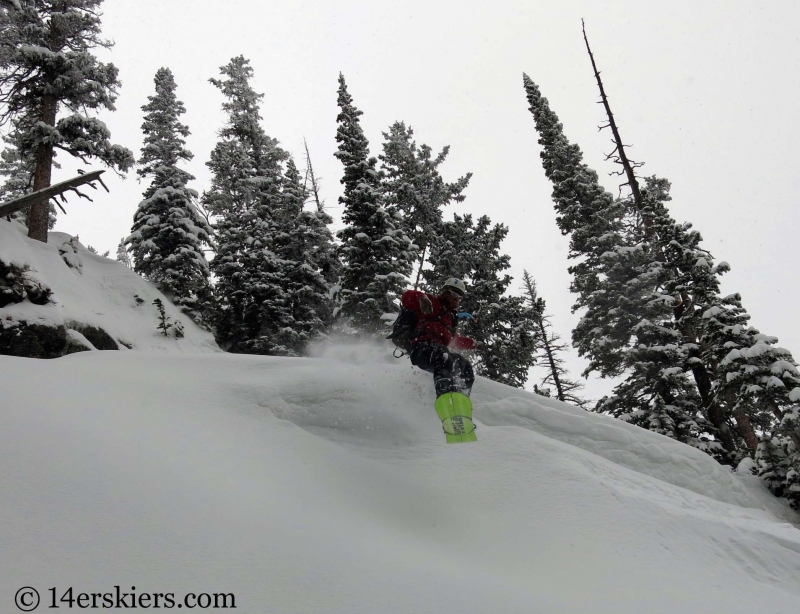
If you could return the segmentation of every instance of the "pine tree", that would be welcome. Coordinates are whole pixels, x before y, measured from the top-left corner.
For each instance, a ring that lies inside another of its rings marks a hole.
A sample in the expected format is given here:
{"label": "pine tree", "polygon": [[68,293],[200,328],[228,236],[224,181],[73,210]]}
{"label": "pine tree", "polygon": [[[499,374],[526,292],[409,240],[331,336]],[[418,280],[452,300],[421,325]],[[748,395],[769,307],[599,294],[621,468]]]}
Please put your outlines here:
{"label": "pine tree", "polygon": [[[762,335],[748,324],[750,317],[741,305],[741,297],[737,294],[721,296],[719,277],[731,268],[725,261],[715,265],[713,255],[699,247],[703,237],[687,223],[678,224],[669,215],[665,204],[670,200],[667,180],[648,177],[642,190],[640,204],[630,206],[641,213],[643,235],[649,257],[648,268],[658,273],[652,276],[654,303],[670,306],[674,320],[670,323],[662,314],[661,328],[679,334],[677,344],[664,344],[663,339],[641,339],[634,352],[673,354],[666,362],[661,381],[680,376],[676,389],[685,391],[682,402],[689,429],[712,434],[716,442],[703,435],[690,441],[725,462],[737,462],[746,454],[755,455],[758,443],[757,431],[773,430],[783,408],[792,404],[789,395],[800,382],[795,364],[788,350],[773,347],[777,339]],[[694,377],[694,401],[685,396],[689,391],[678,370],[680,366]]]}
{"label": "pine tree", "polygon": [[[615,395],[601,402],[601,408],[703,449],[724,462],[736,462],[746,454],[759,455],[759,433],[779,433],[779,423],[788,407],[800,398],[800,374],[789,351],[775,346],[777,340],[753,328],[737,294],[721,296],[719,277],[731,268],[724,262],[715,265],[712,254],[700,247],[702,238],[688,223],[678,224],[670,216],[665,203],[670,200],[667,180],[648,177],[642,190],[634,169],[642,165],[628,159],[587,39],[586,43],[608,119],[616,147],[609,157],[621,165],[632,194],[618,201],[616,245],[599,254],[594,263],[595,279],[603,282],[582,297],[587,312],[573,335],[577,345],[593,359],[590,367],[611,375],[625,374],[626,379],[615,391]],[[526,90],[546,151],[542,157],[563,169],[565,160],[574,160],[560,135],[561,128],[536,89],[526,77]],[[796,442],[791,438],[778,441],[783,448],[794,450],[800,439]],[[571,214],[590,203],[575,197]],[[564,175],[555,178],[556,191],[563,195]],[[599,240],[611,238],[608,232],[596,235]]]}
{"label": "pine tree", "polygon": [[153,302],[158,311],[158,320],[157,329],[166,337],[172,325],[170,322],[170,318],[166,315],[165,309],[163,303],[160,298],[156,298]]}
{"label": "pine tree", "polygon": [[125,242],[125,238],[122,238],[118,245],[116,256],[116,260],[121,263],[128,268],[132,270],[133,266],[130,256],[127,250],[127,246]]}
{"label": "pine tree", "polygon": [[[553,199],[557,223],[562,234],[570,236],[569,258],[578,262],[568,268],[573,278],[570,290],[577,295],[572,311],[587,308],[592,301],[611,300],[605,285],[604,259],[619,249],[627,249],[624,233],[624,207],[600,185],[597,173],[582,162],[582,152],[578,146],[570,143],[563,132],[563,127],[538,88],[527,75],[523,75],[523,82],[542,148],[540,155],[546,176],[553,184]],[[587,373],[598,370],[602,376],[618,376],[624,369],[617,349],[626,345],[624,340],[611,341],[616,325],[600,326],[588,327],[592,334],[588,337],[577,332],[573,332],[573,342],[581,355],[591,358]],[[620,323],[618,330],[627,331],[635,323],[632,319],[628,324]],[[615,311],[616,315],[623,316],[625,311]],[[606,311],[615,308],[609,304]]]}
{"label": "pine tree", "polygon": [[567,345],[561,342],[561,337],[553,331],[550,316],[546,314],[546,301],[538,295],[536,283],[526,269],[523,273],[523,295],[537,328],[537,360],[546,370],[546,374],[535,388],[539,390],[547,390],[551,387],[555,389],[555,398],[563,402],[567,402],[586,409],[590,403],[582,397],[579,392],[583,387],[582,383],[570,379],[561,354],[567,350]]}
{"label": "pine tree", "polygon": [[135,214],[131,235],[126,240],[133,258],[134,269],[151,281],[180,308],[197,322],[202,322],[209,307],[209,269],[202,247],[211,243],[212,229],[193,204],[198,194],[186,184],[195,177],[178,167],[179,162],[192,160],[193,155],[185,148],[185,139],[191,132],[178,118],[185,112],[184,104],[176,98],[176,85],[172,72],[167,68],[160,68],[155,75],[156,92],[142,108],[145,113],[142,129],[145,137],[137,175],[152,179]]}
{"label": "pine tree", "polygon": [[[598,408],[713,454],[723,461],[727,459],[718,440],[728,441],[726,432],[714,427],[708,416],[708,406],[687,373],[705,368],[696,361],[695,340],[687,338],[675,318],[676,297],[680,297],[682,286],[675,274],[675,268],[662,242],[662,229],[682,230],[668,216],[662,202],[668,199],[668,183],[650,178],[640,208],[623,199],[630,220],[625,239],[627,245],[619,247],[604,256],[604,289],[587,301],[587,313],[576,330],[577,334],[596,342],[603,352],[608,351],[592,326],[600,325],[616,341],[612,345],[626,370],[626,380],[614,389],[614,394],[598,403]],[[677,241],[666,247],[677,249]],[[698,237],[684,236],[692,242]]]}
{"label": "pine tree", "polygon": [[[111,167],[125,172],[133,163],[133,155],[129,150],[108,141],[110,134],[104,122],[86,113],[102,109],[113,110],[119,84],[116,66],[99,62],[92,52],[96,47],[110,48],[113,44],[100,38],[100,0],[19,0],[17,7],[6,4],[0,6],[0,98],[4,103],[4,109],[0,114],[0,125],[11,122],[12,137],[23,161],[34,160],[32,192],[50,186],[55,150],[61,150],[86,162],[92,157]],[[28,216],[29,236],[41,241],[47,241],[49,207],[46,200],[32,206]],[[59,117],[61,109],[69,114]]]}
{"label": "pine tree", "polygon": [[[7,135],[2,136],[6,146],[0,154],[0,177],[6,177],[5,182],[0,187],[0,203],[29,194],[33,189],[33,173],[36,161],[32,155],[22,156],[19,145],[16,141],[20,138],[20,131],[13,128],[17,121],[11,121],[12,127]],[[16,211],[7,217],[28,226],[28,208],[22,211]],[[47,227],[50,231],[56,223],[55,206],[50,202]],[[58,166],[54,161],[53,165]]]}
{"label": "pine tree", "polygon": [[225,98],[222,106],[228,120],[219,133],[220,138],[207,163],[213,174],[212,186],[203,196],[203,205],[216,217],[216,253],[210,267],[216,278],[215,292],[218,308],[215,316],[216,332],[220,343],[231,351],[245,353],[280,354],[289,352],[280,337],[282,331],[291,325],[291,303],[285,291],[282,264],[275,250],[275,237],[278,230],[276,215],[284,205],[282,162],[289,156],[260,126],[259,103],[263,95],[256,93],[250,85],[253,73],[248,60],[239,55],[220,69],[223,79],[209,79],[222,93]]}
{"label": "pine tree", "polygon": [[418,287],[429,247],[441,229],[442,219],[442,207],[453,202],[462,202],[466,198],[462,193],[467,186],[472,175],[468,173],[453,183],[446,183],[437,170],[449,154],[449,146],[444,147],[436,157],[432,159],[432,149],[424,144],[418,148],[413,139],[413,130],[402,122],[396,122],[390,128],[388,133],[384,133],[383,153],[380,158],[385,176],[383,187],[386,202],[402,214],[405,230],[418,249],[417,272],[414,287]]}
{"label": "pine tree", "polygon": [[[800,404],[784,412],[776,433],[782,438],[784,448],[787,452],[787,464],[788,468],[784,485],[784,494],[793,509],[800,511]],[[800,394],[793,394],[794,401],[800,401]]]}
{"label": "pine tree", "polygon": [[[717,382],[715,389],[728,413],[733,416],[740,435],[753,453],[758,441],[756,431],[772,431],[778,426],[784,414],[794,403],[794,399],[800,396],[800,373],[792,356],[788,350],[776,346],[777,338],[762,334],[756,329],[747,325],[748,316],[741,306],[739,294],[723,298],[723,302],[728,308],[714,306],[703,314],[710,348],[722,350],[726,354],[717,364]],[[713,354],[712,360],[719,356],[722,352]]]}
{"label": "pine tree", "polygon": [[[608,120],[607,126],[614,135],[615,148],[610,157],[624,169],[618,173],[626,176],[631,195],[625,206],[638,223],[635,228],[649,246],[650,267],[660,271],[662,279],[658,280],[654,292],[663,296],[665,303],[672,301],[674,317],[671,327],[681,334],[681,345],[676,357],[683,358],[683,369],[693,375],[704,413],[713,434],[722,444],[729,459],[735,462],[748,449],[752,455],[757,447],[757,438],[751,418],[730,389],[725,391],[726,384],[718,371],[720,354],[726,346],[719,333],[729,329],[725,326],[715,326],[704,315],[713,312],[722,320],[746,321],[748,317],[738,301],[720,297],[718,277],[729,269],[726,262],[714,267],[712,255],[699,247],[701,236],[688,224],[678,225],[669,216],[665,204],[669,199],[669,183],[664,179],[648,178],[646,190],[640,190],[635,170],[642,165],[628,158],[584,29],[584,38]],[[730,428],[731,417],[736,423],[736,432]],[[666,372],[672,375],[678,368],[668,368]],[[664,346],[650,342],[654,349]],[[739,323],[733,330],[742,330]]]}
{"label": "pine tree", "polygon": [[[22,135],[22,131],[18,129],[18,120],[12,120],[9,132],[2,137],[7,146],[0,153],[0,177],[7,177],[6,181],[0,187],[0,202],[11,200],[32,192],[33,180],[35,165],[35,158],[30,152],[23,157],[18,141]],[[27,226],[30,208],[12,213],[8,217]],[[56,211],[54,203],[48,202],[48,230],[52,230],[56,222]],[[59,164],[54,161],[53,168],[60,168]]]}
{"label": "pine tree", "polygon": [[777,496],[783,496],[786,486],[786,479],[789,468],[786,452],[779,440],[766,433],[760,437],[755,454],[755,460],[759,475],[764,481],[768,488]]}
{"label": "pine tree", "polygon": [[0,154],[0,176],[7,178],[0,188],[0,202],[11,200],[32,192],[35,161],[32,156],[22,157],[19,145],[16,141],[20,136],[20,131],[14,126],[17,122],[13,120],[9,134],[2,136],[6,146]]}
{"label": "pine tree", "polygon": [[615,199],[600,186],[596,173],[583,164],[580,149],[565,138],[563,128],[534,83],[524,74],[524,85],[543,148],[541,155],[546,175],[551,179],[558,224],[564,234],[570,234],[570,257],[580,261],[569,269],[573,276],[572,291],[578,295],[573,310],[585,309],[585,313],[573,333],[573,343],[590,362],[585,374],[596,370],[604,377],[626,376],[626,380],[616,388],[613,395],[599,401],[597,409],[631,420],[640,425],[704,448],[710,446],[701,433],[705,425],[698,413],[698,396],[683,372],[687,357],[680,330],[672,322],[674,298],[663,290],[670,271],[658,257],[659,247],[653,245],[653,236],[642,210],[630,206],[626,199]]}
{"label": "pine tree", "polygon": [[338,104],[340,109],[336,139],[339,145],[335,155],[345,167],[341,182],[344,186],[344,195],[339,199],[344,208],[342,219],[346,225],[339,233],[343,266],[341,289],[342,307],[338,317],[343,321],[343,330],[349,329],[375,336],[385,336],[387,325],[384,314],[398,312],[399,297],[407,284],[415,254],[414,246],[402,229],[402,220],[399,213],[388,208],[381,193],[381,173],[376,169],[377,159],[369,156],[369,145],[358,120],[363,113],[354,106],[343,76],[339,75]]}
{"label": "pine tree", "polygon": [[693,376],[694,401],[685,400],[686,407],[701,408],[702,416],[691,408],[689,420],[696,419],[703,430],[714,437],[713,441],[704,435],[697,445],[723,462],[735,462],[740,446],[730,428],[713,387],[714,376],[704,358],[702,335],[697,317],[719,294],[719,275],[727,270],[726,262],[714,267],[712,255],[700,248],[701,236],[687,223],[679,224],[672,219],[665,204],[670,200],[668,180],[649,177],[645,181],[645,188],[639,192],[639,201],[628,202],[629,208],[636,212],[639,223],[637,230],[642,242],[647,248],[648,267],[653,271],[652,288],[654,299],[662,308],[659,325],[676,336],[671,343],[649,341],[654,351],[672,354],[672,364],[666,364],[668,377],[675,377],[680,366],[687,375]]}
{"label": "pine tree", "polygon": [[[624,361],[619,350],[627,345],[630,332],[637,321],[615,303],[619,298],[608,290],[607,278],[614,265],[607,258],[617,255],[622,259],[636,254],[636,250],[625,240],[625,209],[600,185],[597,173],[582,162],[582,154],[578,146],[570,143],[563,133],[563,127],[538,88],[527,75],[523,75],[524,87],[542,147],[540,155],[546,176],[553,182],[553,201],[557,215],[556,220],[561,232],[570,237],[569,257],[578,262],[568,268],[573,278],[570,290],[577,295],[572,311],[590,308],[594,304],[598,304],[597,315],[601,317],[603,313],[618,317],[619,321],[593,322],[594,314],[584,318],[573,333],[573,343],[578,349],[580,355],[591,359],[585,374],[595,371],[606,377],[619,376],[624,370]],[[623,277],[622,284],[630,274],[618,272],[617,277]]]}
{"label": "pine tree", "polygon": [[320,184],[321,178],[314,172],[308,147],[304,140],[306,164],[306,176],[303,186],[308,198],[307,202],[313,202],[315,220],[313,226],[318,229],[314,252],[314,258],[330,288],[332,300],[336,301],[338,287],[342,266],[338,255],[334,237],[329,228],[333,221],[331,217],[326,211],[324,200],[320,198]]}
{"label": "pine tree", "polygon": [[287,296],[291,320],[279,333],[278,337],[287,355],[302,355],[309,343],[326,335],[331,321],[332,305],[328,284],[325,278],[323,269],[327,264],[327,247],[330,240],[330,232],[316,211],[305,211],[306,193],[301,183],[300,175],[293,160],[289,158],[284,178],[285,182],[283,190],[284,206],[275,216],[279,227],[276,237],[276,249],[283,266],[283,288]]}

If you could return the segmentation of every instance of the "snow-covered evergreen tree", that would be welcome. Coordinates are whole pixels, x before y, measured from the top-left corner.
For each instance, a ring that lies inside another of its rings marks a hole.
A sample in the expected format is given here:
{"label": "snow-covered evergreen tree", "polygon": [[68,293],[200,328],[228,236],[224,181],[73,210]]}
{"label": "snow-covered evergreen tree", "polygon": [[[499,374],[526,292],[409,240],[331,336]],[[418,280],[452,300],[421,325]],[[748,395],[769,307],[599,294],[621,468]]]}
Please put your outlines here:
{"label": "snow-covered evergreen tree", "polygon": [[[17,142],[21,135],[21,131],[17,127],[18,122],[14,120],[8,133],[2,137],[7,146],[0,153],[0,177],[6,178],[0,188],[0,202],[11,200],[32,192],[35,157],[30,153],[23,158]],[[28,209],[10,214],[9,218],[27,225]],[[56,221],[55,206],[49,202],[49,209],[48,230],[52,229]],[[53,163],[57,168],[57,163]]]}
{"label": "snow-covered evergreen tree", "polygon": [[321,177],[315,174],[307,144],[304,142],[306,165],[306,175],[303,185],[307,195],[306,207],[312,204],[316,219],[314,225],[319,228],[316,245],[314,249],[314,258],[330,288],[331,296],[334,301],[338,300],[338,289],[342,266],[333,234],[329,228],[333,221],[332,217],[327,213],[324,201],[320,196],[320,189]]}
{"label": "snow-covered evergreen tree", "polygon": [[445,160],[449,152],[449,146],[444,147],[436,157],[432,157],[432,149],[427,145],[417,146],[413,140],[413,130],[402,122],[395,122],[390,128],[388,133],[384,133],[383,154],[379,156],[385,176],[383,187],[386,202],[401,212],[405,230],[418,249],[417,271],[414,284],[417,288],[430,245],[440,231],[442,222],[442,207],[452,202],[462,202],[465,197],[462,193],[473,174],[469,173],[452,183],[445,182],[437,170]]}
{"label": "snow-covered evergreen tree", "polygon": [[555,394],[550,393],[546,395],[588,409],[589,402],[579,393],[584,384],[571,379],[562,356],[567,349],[567,345],[561,342],[561,337],[553,331],[549,316],[546,312],[546,301],[539,295],[536,282],[526,269],[523,273],[523,295],[537,328],[537,361],[545,370],[545,374],[536,387],[538,393],[554,389]]}
{"label": "snow-covered evergreen tree", "polygon": [[[110,134],[105,124],[87,113],[103,109],[113,110],[119,84],[116,66],[99,62],[92,52],[96,47],[111,48],[111,43],[100,38],[100,0],[19,0],[18,5],[0,4],[0,97],[5,101],[0,117],[0,125],[12,120],[12,136],[23,161],[34,160],[32,192],[50,186],[55,150],[61,150],[84,161],[94,158],[121,172],[130,168],[134,160],[129,150],[108,141]],[[45,200],[32,206],[28,215],[29,236],[41,241],[47,241],[49,206]],[[59,117],[60,110],[68,113]]]}
{"label": "snow-covered evergreen tree", "polygon": [[727,353],[718,364],[717,373],[718,381],[715,390],[736,422],[738,429],[751,451],[757,443],[756,431],[770,431],[777,427],[786,411],[800,398],[800,373],[792,356],[788,350],[776,346],[777,338],[762,334],[756,329],[746,324],[748,316],[740,306],[739,294],[724,298],[728,310],[715,305],[705,313],[708,346],[722,349]]}
{"label": "snow-covered evergreen tree", "polygon": [[789,468],[786,452],[779,440],[770,434],[764,433],[759,439],[755,456],[755,460],[759,475],[764,481],[768,488],[777,496],[782,496],[786,487],[786,478]]}
{"label": "snow-covered evergreen tree", "polygon": [[633,421],[640,425],[704,448],[709,446],[702,434],[705,424],[699,413],[697,394],[684,373],[687,357],[681,332],[672,320],[675,298],[664,289],[671,272],[660,257],[661,250],[642,211],[630,206],[626,199],[614,199],[600,184],[596,173],[582,162],[581,150],[566,139],[562,126],[535,84],[524,74],[524,86],[543,149],[541,155],[546,175],[551,179],[558,224],[564,234],[570,234],[570,257],[580,261],[569,269],[573,276],[572,291],[578,295],[573,310],[585,309],[585,313],[573,333],[573,343],[590,362],[586,372],[596,371],[605,377],[628,377],[610,396],[598,402],[598,409]]}
{"label": "snow-covered evergreen tree", "polygon": [[666,204],[670,200],[668,180],[648,176],[641,194],[641,224],[649,249],[650,267],[659,272],[659,278],[655,286],[656,293],[663,298],[664,307],[671,307],[672,322],[664,327],[680,333],[676,357],[680,359],[685,372],[691,375],[702,412],[704,423],[701,427],[715,439],[700,446],[723,462],[736,462],[747,451],[736,429],[732,429],[730,412],[726,412],[722,398],[717,392],[717,365],[721,357],[719,347],[725,342],[709,337],[708,321],[701,316],[714,305],[725,303],[720,294],[720,276],[729,269],[727,263],[714,264],[713,256],[700,246],[703,237],[688,223],[677,223],[669,214]]}
{"label": "snow-covered evergreen tree", "polygon": [[212,229],[193,204],[198,194],[186,184],[195,177],[178,167],[178,163],[191,161],[193,155],[185,148],[185,139],[190,133],[188,127],[181,123],[179,117],[186,111],[183,103],[177,99],[175,78],[169,68],[160,68],[155,75],[155,93],[142,108],[145,113],[142,129],[145,136],[137,173],[140,177],[152,179],[135,213],[131,234],[126,240],[132,255],[135,270],[151,281],[180,308],[197,322],[202,322],[209,307],[209,269],[202,247],[211,243]]}
{"label": "snow-covered evergreen tree", "polygon": [[128,268],[132,270],[133,266],[130,256],[127,250],[127,246],[125,242],[125,238],[122,238],[119,243],[116,254],[116,260],[121,263]]}
{"label": "snow-covered evergreen tree", "polygon": [[665,205],[669,198],[669,182],[650,176],[643,191],[644,212],[658,265],[668,272],[658,287],[666,300],[672,299],[675,329],[681,333],[681,351],[685,371],[692,373],[705,420],[704,428],[723,444],[727,454],[720,456],[719,446],[708,450],[722,459],[735,462],[746,454],[755,455],[760,433],[773,431],[786,408],[792,405],[791,395],[800,382],[796,365],[789,351],[775,346],[777,339],[762,334],[749,324],[750,317],[742,306],[739,294],[721,296],[719,277],[731,268],[725,261],[715,265],[713,256],[699,246],[703,238],[688,223],[678,224],[670,216]]}
{"label": "snow-covered evergreen tree", "polygon": [[277,336],[289,355],[301,355],[310,341],[316,340],[327,334],[332,314],[332,301],[323,268],[328,265],[326,249],[330,240],[330,232],[316,211],[305,211],[306,193],[294,161],[289,157],[284,178],[283,206],[275,215],[278,228],[275,238],[275,249],[282,263],[283,289],[289,302],[290,320]]}
{"label": "snow-covered evergreen tree", "polygon": [[[789,488],[800,469],[795,451],[800,448],[800,433],[781,434],[782,418],[800,398],[800,373],[790,351],[776,346],[777,339],[763,334],[751,326],[738,294],[720,295],[720,276],[730,269],[725,261],[715,265],[713,256],[700,246],[703,237],[688,224],[674,222],[665,206],[669,199],[669,182],[655,177],[647,178],[641,191],[629,160],[625,169],[632,189],[631,197],[617,200],[618,213],[605,218],[617,220],[613,234],[614,244],[594,259],[595,284],[573,285],[584,292],[576,305],[588,310],[573,335],[577,346],[592,359],[591,367],[606,375],[625,375],[625,379],[599,408],[708,451],[722,462],[735,462],[748,454],[758,459],[762,473],[775,493],[793,492]],[[545,150],[542,155],[546,167],[577,169],[575,155],[564,144],[559,124],[535,86],[526,78],[526,89]],[[590,202],[574,197],[570,208],[557,198],[557,207],[573,216]],[[562,196],[569,179],[569,173],[553,174],[555,196]],[[610,240],[613,233],[598,231],[596,241]],[[617,156],[625,150],[616,130]],[[612,117],[601,85],[611,126]],[[561,229],[573,233],[576,225]],[[593,262],[589,253],[582,264]]]}
{"label": "snow-covered evergreen tree", "polygon": [[[624,236],[624,207],[600,185],[597,173],[582,162],[582,152],[578,146],[570,143],[563,132],[563,127],[536,85],[527,75],[523,75],[523,82],[542,148],[540,155],[546,176],[553,182],[553,199],[557,223],[561,232],[570,238],[569,258],[578,261],[568,268],[573,277],[571,289],[576,295],[573,312],[588,307],[591,302],[606,297],[613,300],[606,290],[604,260],[618,248],[627,248]],[[587,335],[577,329],[573,334],[573,342],[580,354],[591,359],[587,372],[598,371],[605,376],[618,376],[624,368],[617,349],[626,343],[622,339],[614,341],[611,333],[616,329],[623,331],[629,330],[637,322],[632,318],[627,322],[590,326],[586,323]],[[625,311],[613,312],[623,318]],[[614,309],[613,305],[608,305],[606,311]]]}
{"label": "snow-covered evergreen tree", "polygon": [[674,320],[675,286],[670,263],[664,261],[662,245],[636,213],[630,216],[638,222],[628,229],[625,238],[628,245],[617,247],[602,258],[603,288],[587,300],[587,312],[575,332],[607,351],[596,330],[598,326],[607,334],[625,372],[625,381],[615,388],[613,395],[602,400],[598,405],[599,409],[710,452],[719,450],[707,435],[709,425],[701,411],[702,403],[695,386],[686,373],[690,370],[691,346]]}
{"label": "snow-covered evergreen tree", "polygon": [[[0,176],[7,178],[0,188],[0,202],[4,202],[24,195],[30,192],[32,186],[33,166],[26,161],[22,159],[17,148],[13,146],[8,146],[0,154]],[[8,136],[5,140],[8,142]]]}
{"label": "snow-covered evergreen tree", "polygon": [[284,205],[282,163],[288,156],[275,139],[267,136],[260,124],[259,102],[263,95],[256,93],[250,85],[253,73],[248,60],[238,55],[220,69],[223,78],[210,80],[222,93],[225,99],[222,106],[227,119],[207,165],[213,173],[212,186],[203,194],[203,204],[211,214],[216,216],[216,253],[210,267],[216,278],[215,293],[217,301],[215,320],[217,336],[223,346],[234,352],[272,354],[291,353],[279,337],[286,328],[291,326],[291,303],[284,288],[283,264],[275,251],[278,226],[276,215]]}
{"label": "snow-covered evergreen tree", "polygon": [[369,143],[360,125],[359,117],[363,113],[355,107],[343,77],[339,75],[338,104],[340,108],[337,133],[338,151],[334,154],[344,166],[343,184],[345,193],[339,199],[344,208],[342,218],[346,226],[339,233],[343,266],[341,285],[341,310],[338,316],[343,328],[383,337],[388,327],[384,314],[398,311],[399,298],[406,286],[416,252],[411,241],[402,228],[402,218],[399,213],[386,206],[381,190],[381,174],[376,167],[377,159],[369,156]]}
{"label": "snow-covered evergreen tree", "polygon": [[[787,452],[787,465],[788,469],[786,475],[783,494],[788,500],[793,509],[800,511],[800,405],[796,405],[784,412],[777,430],[778,436],[782,438],[784,448]],[[800,401],[800,394],[791,394],[795,401]]]}

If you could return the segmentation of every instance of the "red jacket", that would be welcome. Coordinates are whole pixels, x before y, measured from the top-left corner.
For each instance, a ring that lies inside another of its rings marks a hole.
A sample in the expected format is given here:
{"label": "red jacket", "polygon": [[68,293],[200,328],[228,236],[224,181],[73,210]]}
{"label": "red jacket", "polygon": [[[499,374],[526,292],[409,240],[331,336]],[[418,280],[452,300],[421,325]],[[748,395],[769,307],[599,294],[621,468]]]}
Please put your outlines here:
{"label": "red jacket", "polygon": [[[432,342],[452,349],[469,350],[474,349],[475,343],[472,338],[459,336],[455,332],[456,318],[454,312],[449,311],[442,305],[437,296],[413,290],[408,290],[402,295],[401,303],[404,308],[414,311],[418,317],[418,322],[412,344],[424,341]],[[433,312],[429,314],[423,314],[420,309],[419,300],[421,296],[427,296],[433,307]]]}

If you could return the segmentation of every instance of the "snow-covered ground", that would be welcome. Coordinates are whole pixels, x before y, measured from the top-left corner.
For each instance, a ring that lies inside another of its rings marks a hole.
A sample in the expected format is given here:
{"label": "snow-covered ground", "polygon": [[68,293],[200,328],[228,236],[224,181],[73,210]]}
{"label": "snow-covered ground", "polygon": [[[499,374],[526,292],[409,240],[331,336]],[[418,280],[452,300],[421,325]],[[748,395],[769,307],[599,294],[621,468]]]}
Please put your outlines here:
{"label": "snow-covered ground", "polygon": [[240,612],[318,612],[348,614],[386,612],[686,613],[795,612],[800,602],[800,534],[798,517],[747,474],[731,473],[692,448],[615,420],[479,378],[473,394],[479,442],[447,446],[433,409],[434,398],[431,377],[389,357],[389,348],[352,346],[322,350],[316,358],[297,359],[208,353],[85,352],[49,361],[0,356],[0,611],[13,611],[12,598],[19,587],[35,586],[47,601],[50,589],[106,593],[118,585],[129,592],[233,593]]}
{"label": "snow-covered ground", "polygon": [[[2,219],[0,223],[0,261],[19,266],[27,265],[31,268],[30,275],[51,289],[53,304],[35,305],[26,300],[0,309],[0,320],[22,320],[28,323],[70,327],[73,322],[101,328],[117,341],[123,350],[129,344],[133,349],[175,352],[220,351],[211,334],[199,328],[152,285],[120,263],[90,252],[77,241],[74,248],[70,244],[72,237],[64,233],[50,232],[47,244],[28,239],[23,225]],[[180,321],[184,327],[184,337],[179,339],[164,336],[157,330],[158,312],[152,301],[158,298],[163,302],[167,315],[173,322]],[[66,265],[68,259],[73,266]]]}
{"label": "snow-covered ground", "polygon": [[447,446],[435,413],[432,377],[391,356],[389,346],[330,345],[303,359],[234,355],[220,352],[212,339],[165,301],[169,315],[184,320],[187,337],[175,340],[158,334],[152,299],[165,297],[134,273],[81,247],[66,256],[77,266],[68,268],[58,248],[71,237],[54,232],[48,245],[26,240],[18,226],[0,221],[0,260],[33,267],[35,277],[53,289],[56,304],[37,306],[25,301],[0,309],[0,317],[58,324],[76,321],[98,326],[140,351],[88,351],[49,361],[0,356],[0,612],[15,612],[14,597],[23,586],[38,589],[45,610],[72,587],[72,598],[87,594],[84,605],[115,605],[117,586],[131,608],[131,595],[173,593],[176,608],[188,593],[232,593],[237,611],[249,613],[612,613],[616,614],[797,612],[800,596],[800,517],[768,492],[744,465],[735,473],[692,448],[616,420],[479,378],[473,390],[479,442]]}

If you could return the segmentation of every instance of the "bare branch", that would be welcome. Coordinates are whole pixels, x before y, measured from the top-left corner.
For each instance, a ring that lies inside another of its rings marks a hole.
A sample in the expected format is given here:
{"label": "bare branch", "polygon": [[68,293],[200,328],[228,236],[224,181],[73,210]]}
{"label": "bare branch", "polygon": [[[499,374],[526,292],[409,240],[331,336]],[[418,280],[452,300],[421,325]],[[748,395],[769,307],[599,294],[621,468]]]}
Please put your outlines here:
{"label": "bare branch", "polygon": [[[61,203],[58,202],[55,197],[52,197],[51,199],[62,212],[62,213],[66,215],[66,211],[65,210],[62,206]],[[62,197],[63,199],[63,195],[61,195]]]}
{"label": "bare branch", "polygon": [[615,161],[623,166],[624,172],[628,177],[628,183],[634,198],[637,209],[641,211],[644,207],[643,200],[634,171],[634,168],[627,157],[625,149],[618,129],[605,92],[604,87],[591,50],[586,32],[584,21],[582,19],[582,26],[583,34],[588,54],[589,54],[595,77],[600,91],[601,101],[605,108],[608,119],[608,123],[613,133],[619,159]]}
{"label": "bare branch", "polygon": [[63,199],[63,193],[69,191],[74,191],[83,197],[92,200],[87,196],[82,194],[75,188],[95,180],[101,181],[100,176],[105,170],[99,170],[75,177],[71,179],[25,195],[9,201],[0,205],[0,216],[26,209],[39,202],[46,202],[51,198],[61,194]]}
{"label": "bare branch", "polygon": [[306,140],[304,138],[304,146],[306,154],[307,170],[307,174],[311,180],[312,191],[318,212],[323,212],[325,208],[324,201],[321,201],[319,195],[319,181],[321,178],[316,177],[314,173],[309,151]]}
{"label": "bare branch", "polygon": [[[96,179],[103,187],[106,191],[107,193],[111,193],[109,189],[103,181],[101,177],[98,175]],[[90,185],[92,185],[91,182]]]}
{"label": "bare branch", "polygon": [[81,192],[76,188],[72,187],[68,190],[75,192],[80,197],[88,200],[94,203],[93,199]]}

